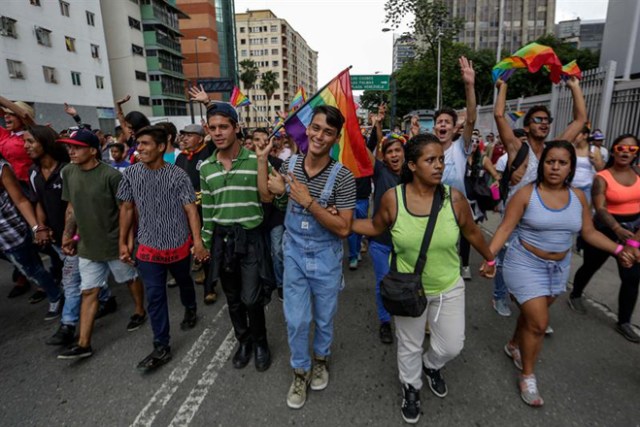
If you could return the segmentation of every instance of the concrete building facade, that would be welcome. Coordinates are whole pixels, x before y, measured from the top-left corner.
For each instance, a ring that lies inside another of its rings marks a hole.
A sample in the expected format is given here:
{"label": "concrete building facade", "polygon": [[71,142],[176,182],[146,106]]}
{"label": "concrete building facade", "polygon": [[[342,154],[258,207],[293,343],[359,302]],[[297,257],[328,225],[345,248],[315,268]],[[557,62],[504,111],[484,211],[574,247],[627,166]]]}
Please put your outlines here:
{"label": "concrete building facade", "polygon": [[[317,60],[318,52],[312,49],[298,32],[290,26],[286,20],[278,17],[269,10],[255,10],[244,13],[236,14],[236,31],[238,62],[247,59],[255,61],[259,69],[259,76],[254,89],[247,90],[240,81],[242,92],[249,97],[255,109],[251,108],[243,118],[249,127],[263,126],[267,125],[266,119],[273,123],[277,111],[289,109],[289,105],[298,88],[302,86],[309,96],[314,94],[318,89],[317,72]],[[267,71],[272,71],[276,73],[280,87],[276,91],[268,104],[266,96],[260,88],[260,76]]]}
{"label": "concrete building facade", "polygon": [[605,24],[605,20],[582,20],[578,18],[573,20],[561,21],[557,24],[555,33],[558,38],[573,45],[577,48],[582,48],[597,52],[601,50]]}
{"label": "concrete building facade", "polygon": [[392,72],[394,72],[401,68],[405,63],[415,58],[416,54],[415,40],[413,38],[394,33],[393,38],[392,68]]}
{"label": "concrete building facade", "polygon": [[76,125],[63,111],[63,104],[66,102],[76,107],[84,122],[95,128],[112,129],[114,121],[112,91],[106,44],[99,0],[86,0],[82,2],[31,0],[12,3],[0,9],[0,93],[8,99],[25,101],[33,105],[36,112],[36,122],[50,123],[56,130]]}
{"label": "concrete building facade", "polygon": [[556,0],[505,0],[504,20],[501,24],[499,18],[500,0],[446,0],[451,16],[463,18],[465,24],[457,40],[475,49],[497,49],[498,43],[499,26],[503,25],[503,49],[513,52],[521,47],[543,35],[554,32],[554,25]]}
{"label": "concrete building facade", "polygon": [[600,58],[600,66],[605,66],[610,60],[617,61],[616,77],[632,78],[636,78],[640,77],[640,30],[637,30],[635,37],[632,36],[631,30],[635,27],[636,29],[640,27],[640,2],[625,0],[609,0],[605,27]]}

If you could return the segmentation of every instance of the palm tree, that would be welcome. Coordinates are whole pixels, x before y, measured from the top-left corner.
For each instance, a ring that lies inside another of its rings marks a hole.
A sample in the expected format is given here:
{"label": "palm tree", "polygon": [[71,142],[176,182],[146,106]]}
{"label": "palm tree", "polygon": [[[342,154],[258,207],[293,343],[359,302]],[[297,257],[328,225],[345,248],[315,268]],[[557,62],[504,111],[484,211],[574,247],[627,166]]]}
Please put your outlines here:
{"label": "palm tree", "polygon": [[[271,120],[269,113],[269,103],[274,93],[279,87],[278,77],[276,73],[272,71],[267,71],[262,74],[261,82],[260,84],[262,89],[265,93],[267,100],[267,119]],[[266,123],[268,127],[271,123]]]}
{"label": "palm tree", "polygon": [[[244,87],[247,92],[247,96],[250,100],[249,90],[253,88],[255,83],[258,78],[259,70],[256,62],[250,59],[244,59],[239,64],[241,71],[239,78],[243,83]],[[250,105],[247,106],[247,117],[251,118],[250,117]]]}

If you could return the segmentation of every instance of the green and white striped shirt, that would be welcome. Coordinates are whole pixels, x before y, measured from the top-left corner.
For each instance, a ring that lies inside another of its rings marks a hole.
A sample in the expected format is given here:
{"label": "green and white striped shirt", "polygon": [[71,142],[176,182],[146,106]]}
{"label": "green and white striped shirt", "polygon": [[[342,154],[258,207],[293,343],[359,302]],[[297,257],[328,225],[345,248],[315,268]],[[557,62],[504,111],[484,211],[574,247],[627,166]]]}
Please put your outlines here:
{"label": "green and white striped shirt", "polygon": [[257,155],[242,146],[236,159],[232,159],[232,169],[227,171],[217,157],[217,150],[206,160],[201,164],[200,173],[202,200],[202,211],[203,223],[202,236],[205,248],[210,249],[214,230],[216,225],[229,226],[237,224],[248,230],[257,227],[262,223],[264,214],[257,186]]}

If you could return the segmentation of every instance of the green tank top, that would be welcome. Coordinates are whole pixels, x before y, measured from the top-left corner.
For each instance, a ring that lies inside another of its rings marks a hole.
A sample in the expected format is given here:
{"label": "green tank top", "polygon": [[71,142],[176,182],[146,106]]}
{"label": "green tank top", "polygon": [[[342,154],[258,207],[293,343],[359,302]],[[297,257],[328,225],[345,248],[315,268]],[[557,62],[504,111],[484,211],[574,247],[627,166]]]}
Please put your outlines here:
{"label": "green tank top", "polygon": [[[455,285],[460,279],[460,263],[458,255],[457,244],[460,231],[451,201],[451,190],[449,186],[445,186],[447,196],[439,213],[427,254],[427,262],[422,274],[422,282],[426,295],[439,295]],[[406,207],[405,184],[396,186],[397,217],[391,229],[392,242],[397,258],[397,270],[406,274],[414,271],[415,266],[426,227],[429,220],[429,215],[417,216],[410,213]]]}

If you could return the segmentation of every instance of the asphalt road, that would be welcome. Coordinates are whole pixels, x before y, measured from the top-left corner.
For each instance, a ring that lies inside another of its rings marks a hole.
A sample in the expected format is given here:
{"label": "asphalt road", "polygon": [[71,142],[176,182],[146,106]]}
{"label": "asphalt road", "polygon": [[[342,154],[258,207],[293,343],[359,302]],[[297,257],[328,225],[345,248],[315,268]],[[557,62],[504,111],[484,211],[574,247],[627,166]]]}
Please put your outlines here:
{"label": "asphalt road", "polygon": [[[86,360],[69,362],[55,359],[58,349],[43,343],[56,329],[56,322],[44,322],[45,302],[30,306],[26,296],[15,299],[0,298],[0,426],[81,426],[92,425],[121,426],[217,426],[295,425],[322,426],[368,425],[379,426],[404,425],[400,415],[401,390],[397,376],[395,346],[381,344],[378,339],[371,264],[367,254],[355,273],[345,268],[346,286],[340,297],[329,385],[325,391],[310,393],[304,409],[291,411],[286,405],[286,394],[292,379],[282,306],[276,299],[266,309],[273,364],[269,370],[259,374],[251,364],[243,370],[232,369],[230,358],[236,347],[223,296],[214,306],[199,306],[199,323],[195,329],[184,333],[178,329],[182,314],[177,289],[170,289],[174,360],[153,374],[141,375],[134,367],[151,349],[151,332],[149,324],[130,334],[125,328],[133,305],[124,286],[112,288],[120,306],[117,312],[97,321],[93,340],[94,356]],[[434,426],[640,426],[638,396],[640,389],[640,345],[629,343],[613,330],[614,321],[594,307],[585,317],[574,314],[566,305],[566,294],[552,307],[551,322],[556,334],[546,338],[537,371],[539,386],[546,403],[542,409],[529,408],[520,399],[516,385],[517,371],[501,349],[514,328],[515,318],[500,318],[490,306],[492,283],[478,277],[467,283],[467,336],[463,353],[442,370],[449,389],[449,396],[440,400],[425,387],[422,392],[422,417],[419,424]],[[11,267],[3,260],[0,265],[0,288],[5,295],[11,288]],[[479,257],[472,252],[472,268],[478,269]]]}

